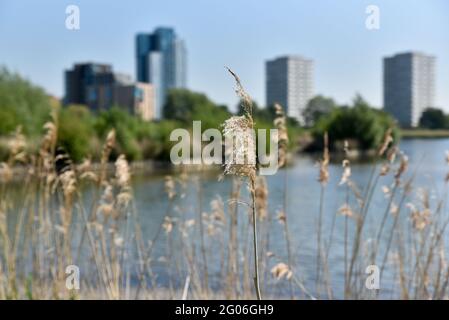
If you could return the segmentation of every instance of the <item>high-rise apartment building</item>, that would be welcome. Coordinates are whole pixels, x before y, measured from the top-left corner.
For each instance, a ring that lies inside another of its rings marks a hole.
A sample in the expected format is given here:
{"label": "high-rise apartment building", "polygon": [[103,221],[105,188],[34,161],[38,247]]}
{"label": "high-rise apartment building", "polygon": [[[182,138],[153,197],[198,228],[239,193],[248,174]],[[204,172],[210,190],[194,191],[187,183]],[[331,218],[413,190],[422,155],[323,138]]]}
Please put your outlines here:
{"label": "high-rise apartment building", "polygon": [[88,106],[92,111],[97,112],[116,106],[123,108],[133,114],[138,115],[145,120],[150,120],[154,118],[154,90],[152,85],[147,83],[134,83],[129,75],[118,73],[114,73],[111,66],[106,64],[88,63],[74,64],[74,69],[65,71],[65,91],[64,104],[80,104]]}
{"label": "high-rise apartment building", "polygon": [[384,110],[392,115],[402,127],[414,127],[418,126],[421,115],[426,108],[434,106],[435,86],[435,57],[416,52],[408,52],[384,58],[383,63],[383,94]]}
{"label": "high-rise apartment building", "polygon": [[186,57],[187,55],[184,41],[178,37],[172,28],[158,28],[152,33],[139,33],[136,37],[136,75],[137,81],[149,83],[153,84],[155,91],[155,118],[162,118],[162,110],[168,91],[173,88],[186,88],[187,66]]}
{"label": "high-rise apartment building", "polygon": [[303,118],[302,113],[308,102],[313,97],[313,61],[299,56],[284,56],[266,62],[266,101],[267,105],[278,103],[284,107],[288,116],[295,118],[302,124]]}

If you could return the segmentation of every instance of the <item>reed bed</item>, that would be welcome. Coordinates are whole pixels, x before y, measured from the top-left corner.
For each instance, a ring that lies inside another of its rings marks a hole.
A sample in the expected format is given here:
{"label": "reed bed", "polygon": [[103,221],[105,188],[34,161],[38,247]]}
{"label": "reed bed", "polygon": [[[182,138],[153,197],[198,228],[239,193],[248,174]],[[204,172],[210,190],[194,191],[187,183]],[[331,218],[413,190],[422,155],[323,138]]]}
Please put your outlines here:
{"label": "reed bed", "polygon": [[[191,175],[187,170],[165,177],[163,190],[167,200],[164,214],[151,235],[143,233],[132,187],[132,172],[125,157],[120,155],[114,159],[114,170],[109,170],[115,145],[115,134],[112,130],[105,139],[100,163],[94,165],[87,159],[80,164],[74,164],[63,150],[57,148],[58,124],[56,112],[44,127],[46,133],[36,154],[27,154],[27,142],[19,127],[10,137],[8,161],[0,164],[0,299],[268,299],[275,298],[298,299],[376,299],[387,298],[382,293],[385,286],[389,287],[390,299],[444,299],[448,298],[449,268],[446,257],[447,196],[449,176],[443,177],[444,188],[437,197],[431,197],[429,191],[414,185],[418,170],[410,171],[408,158],[398,147],[389,130],[380,146],[367,185],[356,185],[348,158],[342,161],[340,183],[345,195],[331,216],[326,214],[327,183],[330,179],[328,140],[333,138],[325,135],[323,155],[317,164],[316,181],[301,181],[304,185],[312,183],[319,184],[321,191],[316,203],[316,256],[314,275],[306,274],[296,249],[300,246],[292,235],[291,215],[302,209],[288,207],[287,123],[280,105],[273,126],[279,129],[279,175],[284,175],[282,208],[273,213],[269,208],[270,192],[266,177],[257,175],[257,164],[244,166],[229,164],[224,168],[230,187],[228,192],[205,199],[203,173]],[[229,119],[224,125],[224,132],[255,127],[251,115],[252,102],[236,75],[230,70],[236,81],[238,95],[243,99],[245,115]],[[333,286],[335,276],[329,254],[341,248],[333,244],[340,230],[335,228],[337,222],[343,222],[343,289],[338,292]],[[366,288],[366,268],[371,265],[379,266],[381,290]],[[380,193],[384,195],[381,219],[373,221],[370,217],[374,195]],[[284,250],[273,251],[273,224],[281,224],[285,246]],[[79,289],[67,285],[67,267],[73,265],[80,269]],[[26,172],[18,188],[12,188],[16,167]],[[185,196],[193,187],[198,197],[194,208],[187,204]],[[324,232],[323,224],[330,225],[330,232]],[[349,145],[345,142],[343,151],[348,154]],[[446,158],[449,173],[449,154]]]}

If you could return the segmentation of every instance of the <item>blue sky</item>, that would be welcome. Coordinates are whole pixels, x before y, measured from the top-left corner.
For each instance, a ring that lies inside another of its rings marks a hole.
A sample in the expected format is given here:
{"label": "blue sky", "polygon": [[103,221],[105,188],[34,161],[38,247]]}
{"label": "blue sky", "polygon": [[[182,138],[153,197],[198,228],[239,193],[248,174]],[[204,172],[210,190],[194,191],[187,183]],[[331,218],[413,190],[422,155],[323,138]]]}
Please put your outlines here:
{"label": "blue sky", "polygon": [[[239,74],[247,90],[258,103],[265,104],[264,65],[266,60],[285,54],[299,54],[315,60],[315,92],[335,98],[340,104],[350,102],[357,91],[376,107],[382,104],[382,57],[403,51],[416,50],[437,56],[437,88],[436,105],[449,110],[449,0],[414,1],[410,0],[382,1],[320,0],[310,1],[288,0],[163,0],[139,0],[117,1],[95,0],[64,1],[58,0],[0,0],[0,64],[20,73],[56,96],[63,96],[63,70],[80,61],[93,61],[113,64],[114,70],[135,76],[134,37],[136,32],[151,31],[158,26],[173,26],[181,37],[185,39],[188,51],[188,84],[190,89],[203,92],[218,103],[226,103],[233,109],[237,101],[234,94],[232,80],[223,67],[228,65]],[[71,32],[65,28],[65,7],[74,3],[80,7],[81,30]],[[370,31],[365,28],[365,8],[372,3],[380,8],[380,30]]]}

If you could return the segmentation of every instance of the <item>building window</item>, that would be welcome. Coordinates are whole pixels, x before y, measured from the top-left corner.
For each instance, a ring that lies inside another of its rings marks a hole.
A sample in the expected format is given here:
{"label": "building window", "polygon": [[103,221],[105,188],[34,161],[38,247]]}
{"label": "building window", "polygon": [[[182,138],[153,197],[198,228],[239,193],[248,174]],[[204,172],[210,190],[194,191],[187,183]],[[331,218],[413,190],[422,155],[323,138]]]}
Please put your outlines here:
{"label": "building window", "polygon": [[112,91],[110,87],[106,87],[105,90],[105,96],[107,100],[107,101],[111,101],[112,99]]}
{"label": "building window", "polygon": [[89,88],[88,93],[88,100],[91,101],[95,101],[97,98],[97,96],[95,88]]}
{"label": "building window", "polygon": [[135,88],[134,92],[134,96],[137,101],[142,102],[143,100],[143,90],[140,88]]}

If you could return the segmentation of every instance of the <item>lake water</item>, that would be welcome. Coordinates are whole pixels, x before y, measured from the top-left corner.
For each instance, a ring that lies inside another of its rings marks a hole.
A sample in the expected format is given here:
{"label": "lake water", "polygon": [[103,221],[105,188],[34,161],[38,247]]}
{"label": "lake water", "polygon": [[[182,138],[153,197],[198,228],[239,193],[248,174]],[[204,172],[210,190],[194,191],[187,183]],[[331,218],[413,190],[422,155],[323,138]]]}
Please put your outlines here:
{"label": "lake water", "polygon": [[[317,157],[305,154],[297,154],[288,168],[280,170],[276,175],[266,177],[268,188],[268,219],[259,224],[260,253],[265,257],[269,251],[275,254],[262,265],[263,291],[268,297],[289,298],[288,282],[284,280],[277,281],[270,275],[270,269],[278,262],[287,262],[286,245],[283,225],[277,220],[277,214],[286,204],[294,270],[294,274],[310,292],[315,293],[317,250],[317,225],[321,187],[318,177]],[[167,212],[179,222],[197,218],[199,210],[207,214],[211,212],[211,201],[218,197],[223,201],[227,223],[232,181],[229,176],[220,182],[218,178],[220,171],[208,170],[201,173],[190,173],[185,187],[177,187],[177,196],[170,207],[164,187],[164,178],[169,172],[148,175],[135,172],[132,179],[133,194],[145,243],[154,238]],[[409,167],[403,180],[416,172],[414,187],[405,202],[418,203],[418,194],[421,189],[429,190],[432,209],[444,193],[444,180],[449,168],[445,160],[445,153],[449,148],[449,139],[421,140],[402,140],[399,147],[409,158]],[[323,209],[322,242],[327,247],[329,243],[332,222],[335,215],[335,227],[329,253],[329,267],[330,281],[335,298],[342,298],[344,290],[344,235],[345,217],[335,213],[344,205],[347,194],[347,187],[339,185],[342,173],[341,163],[330,163],[330,179],[324,191]],[[155,243],[151,258],[151,266],[156,277],[155,283],[159,287],[166,288],[171,285],[179,289],[183,287],[187,272],[185,265],[177,265],[179,277],[173,277],[175,265],[168,269],[165,261],[170,241],[163,231]],[[219,267],[227,264],[227,256],[223,254],[222,242],[227,246],[228,230],[209,235],[205,226],[205,246],[208,259],[209,286],[218,292],[224,279]],[[392,187],[393,174],[380,178],[372,198],[363,235],[362,253],[375,236],[388,203],[382,190],[383,186]],[[251,228],[247,206],[239,203],[238,220],[238,240],[240,251],[240,260],[245,257],[252,262],[251,250],[242,250],[251,247]],[[373,163],[351,163],[351,178],[363,194],[372,171]],[[398,297],[397,284],[393,273],[387,268],[382,276],[381,297],[385,298]],[[171,255],[183,257],[182,249],[186,240],[180,238],[175,222],[171,235],[173,244]],[[381,250],[387,242],[392,219],[390,214],[380,244]],[[192,246],[199,252],[198,227],[192,227]],[[137,258],[129,259],[133,284],[137,283],[135,269]],[[352,243],[355,222],[349,219],[349,249]],[[410,219],[410,210],[404,205],[400,218],[404,222]],[[80,241],[80,225],[74,229],[74,248]],[[248,201],[248,192],[243,184],[241,202]],[[350,206],[356,208],[354,196],[350,192]],[[87,188],[84,197],[87,202],[91,193]],[[375,263],[380,265],[383,257],[380,253]],[[301,297],[301,290],[295,287],[296,296]],[[24,187],[18,182],[16,189]],[[395,253],[395,245],[390,252]]]}
{"label": "lake water", "polygon": [[[280,171],[275,176],[267,176],[269,194],[268,203],[268,213],[273,221],[269,226],[269,250],[275,253],[278,260],[286,262],[285,243],[282,225],[276,221],[277,211],[282,210],[285,192],[291,239],[292,250],[296,268],[295,272],[302,280],[307,287],[313,287],[316,276],[317,223],[321,185],[317,182],[318,170],[315,157],[309,155],[297,154],[291,166]],[[425,140],[402,140],[400,147],[409,158],[410,162],[406,177],[411,175],[416,170],[416,180],[414,186],[429,190],[432,199],[440,195],[443,189],[444,179],[449,169],[445,161],[445,151],[449,149],[449,139]],[[167,208],[167,198],[164,192],[164,183],[163,176],[150,177],[136,176],[133,183],[135,196],[144,234],[150,239],[155,234]],[[330,163],[330,180],[325,189],[323,213],[323,242],[327,244],[330,234],[332,219],[336,212],[345,202],[346,188],[339,185],[342,172],[341,163]],[[335,223],[335,229],[332,244],[329,251],[329,262],[332,286],[336,297],[342,297],[344,281],[343,270],[344,217],[337,215]],[[367,217],[366,231],[364,235],[365,242],[374,236],[388,203],[381,186],[391,186],[394,178],[390,177],[380,177]],[[226,203],[230,198],[231,179],[227,178],[223,181],[218,181],[216,172],[201,174],[202,187],[201,204],[204,212],[210,212],[210,202],[218,195]],[[181,207],[175,208],[180,212],[196,212],[199,198],[197,186],[193,183],[188,184],[185,196],[179,203]],[[362,191],[366,187],[372,168],[370,163],[351,164],[352,172],[351,177]],[[164,255],[167,241],[159,241],[156,247],[155,256]],[[274,284],[273,294],[285,294],[286,285]],[[403,208],[402,219],[408,219],[410,210]],[[394,296],[395,292],[385,288],[384,297]],[[206,237],[206,246],[213,246],[214,239]],[[242,205],[239,214],[246,217],[247,209]],[[416,187],[407,202],[416,199]],[[210,270],[212,279],[218,270],[211,266]],[[389,288],[388,275],[386,273],[384,282]],[[386,242],[388,232],[384,232],[382,241]],[[167,284],[161,275],[161,285]],[[267,266],[267,273],[275,261]],[[351,206],[356,206],[353,198]],[[163,273],[163,267],[159,270]]]}

